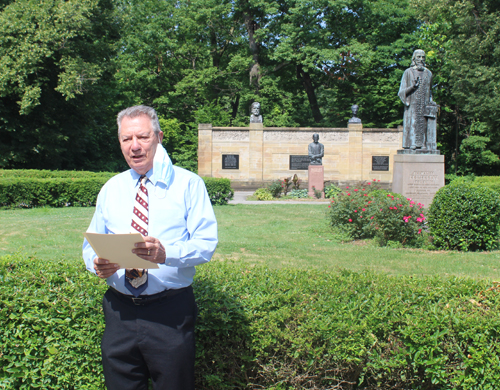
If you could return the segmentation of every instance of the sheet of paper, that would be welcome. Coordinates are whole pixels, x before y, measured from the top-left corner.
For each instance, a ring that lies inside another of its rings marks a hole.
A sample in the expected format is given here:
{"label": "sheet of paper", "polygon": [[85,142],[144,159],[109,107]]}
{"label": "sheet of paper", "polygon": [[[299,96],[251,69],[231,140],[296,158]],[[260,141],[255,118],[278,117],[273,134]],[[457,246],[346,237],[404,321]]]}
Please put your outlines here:
{"label": "sheet of paper", "polygon": [[101,258],[106,259],[113,263],[119,264],[120,268],[159,269],[158,264],[142,259],[130,251],[133,249],[136,242],[144,242],[142,235],[138,233],[122,234],[106,234],[90,233],[86,232],[84,235],[96,253]]}

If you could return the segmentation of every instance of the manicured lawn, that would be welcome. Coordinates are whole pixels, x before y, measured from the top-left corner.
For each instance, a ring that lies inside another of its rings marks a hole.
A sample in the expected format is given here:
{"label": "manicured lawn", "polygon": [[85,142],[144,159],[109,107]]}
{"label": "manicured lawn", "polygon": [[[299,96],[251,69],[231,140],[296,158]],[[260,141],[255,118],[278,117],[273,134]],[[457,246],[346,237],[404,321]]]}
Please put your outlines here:
{"label": "manicured lawn", "polygon": [[[481,253],[437,252],[408,249],[379,248],[370,241],[340,243],[333,240],[325,216],[326,205],[288,204],[240,205],[218,206],[215,210],[219,224],[219,243],[215,256],[219,260],[234,259],[243,264],[264,264],[272,268],[281,267],[332,269],[344,268],[356,271],[369,270],[394,275],[449,275],[500,280],[500,251]],[[57,209],[44,208],[27,210],[0,210],[0,256],[20,251],[47,260],[57,260],[64,257],[80,261],[82,236],[92,218],[93,208],[67,208]]]}

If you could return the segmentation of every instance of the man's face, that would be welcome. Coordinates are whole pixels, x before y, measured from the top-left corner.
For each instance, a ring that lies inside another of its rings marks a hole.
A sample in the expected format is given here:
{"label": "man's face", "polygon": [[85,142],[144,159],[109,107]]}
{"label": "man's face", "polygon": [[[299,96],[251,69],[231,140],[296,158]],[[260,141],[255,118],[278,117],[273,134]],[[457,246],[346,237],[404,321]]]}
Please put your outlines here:
{"label": "man's face", "polygon": [[319,138],[319,135],[315,134],[313,136],[313,140],[315,143],[318,142]]}
{"label": "man's face", "polygon": [[124,117],[121,123],[121,131],[119,138],[121,149],[124,157],[129,167],[141,175],[146,174],[153,166],[153,161],[156,150],[157,144],[162,142],[163,135],[160,131],[159,137],[155,135],[149,117],[144,114],[134,118]]}
{"label": "man's face", "polygon": [[252,110],[251,110],[253,115],[256,116],[258,116],[260,113],[260,105],[255,104],[255,105],[252,106]]}
{"label": "man's face", "polygon": [[424,67],[425,65],[425,53],[423,52],[417,52],[415,56],[415,63],[419,69]]}

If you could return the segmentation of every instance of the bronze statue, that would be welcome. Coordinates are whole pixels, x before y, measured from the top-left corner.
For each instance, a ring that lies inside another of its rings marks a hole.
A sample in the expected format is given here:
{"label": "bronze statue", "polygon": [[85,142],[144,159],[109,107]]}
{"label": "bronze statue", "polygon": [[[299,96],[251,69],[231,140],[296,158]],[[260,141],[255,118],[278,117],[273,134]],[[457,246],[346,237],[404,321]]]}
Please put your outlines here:
{"label": "bronze statue", "polygon": [[313,142],[308,145],[308,153],[310,160],[310,164],[308,165],[322,165],[322,158],[324,155],[324,145],[318,142],[319,140],[319,134],[313,134]]}
{"label": "bronze statue", "polygon": [[351,106],[352,116],[353,114],[352,118],[349,119],[348,123],[361,123],[361,119],[357,117],[359,106],[355,104]]}
{"label": "bronze statue", "polygon": [[260,113],[260,103],[256,102],[253,102],[250,108],[251,115],[250,116],[250,123],[262,123],[262,117]]}
{"label": "bronze statue", "polygon": [[412,57],[411,67],[405,71],[401,81],[400,89],[398,95],[405,105],[403,127],[403,149],[428,151],[432,150],[436,150],[436,118],[438,106],[432,100],[432,95],[431,91],[432,83],[432,72],[425,67],[425,52],[422,50],[415,50]]}

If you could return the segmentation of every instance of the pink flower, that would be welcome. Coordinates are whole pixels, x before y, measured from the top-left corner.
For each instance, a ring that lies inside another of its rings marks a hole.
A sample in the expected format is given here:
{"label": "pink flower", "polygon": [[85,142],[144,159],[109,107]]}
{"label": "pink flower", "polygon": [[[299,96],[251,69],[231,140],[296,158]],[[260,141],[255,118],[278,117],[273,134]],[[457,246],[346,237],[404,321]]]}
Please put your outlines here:
{"label": "pink flower", "polygon": [[418,232],[418,234],[421,234],[421,230],[423,229],[419,229]]}
{"label": "pink flower", "polygon": [[360,218],[363,218],[362,214],[361,216],[360,214]]}
{"label": "pink flower", "polygon": [[359,189],[354,189],[355,192],[359,191],[357,190]]}
{"label": "pink flower", "polygon": [[362,211],[366,211],[365,207],[364,209],[363,207]]}
{"label": "pink flower", "polygon": [[388,194],[387,193],[387,197],[390,197],[392,195]]}
{"label": "pink flower", "polygon": [[348,193],[346,194],[349,196],[352,194]]}
{"label": "pink flower", "polygon": [[352,219],[347,220],[350,222],[352,222]]}
{"label": "pink flower", "polygon": [[355,213],[357,213],[357,210],[354,210]]}
{"label": "pink flower", "polygon": [[363,191],[365,191],[364,187],[362,190]]}
{"label": "pink flower", "polygon": [[346,189],[349,189],[349,186],[346,186]]}
{"label": "pink flower", "polygon": [[379,210],[382,212],[382,209]]}
{"label": "pink flower", "polygon": [[421,212],[420,216],[423,218],[424,218],[424,216]]}
{"label": "pink flower", "polygon": [[373,219],[374,217],[375,216],[371,216],[370,219]]}
{"label": "pink flower", "polygon": [[371,185],[370,181],[369,183],[368,181],[367,185]]}
{"label": "pink flower", "polygon": [[368,194],[364,194],[364,196],[368,196]]}
{"label": "pink flower", "polygon": [[329,205],[328,208],[331,208],[331,205]]}

